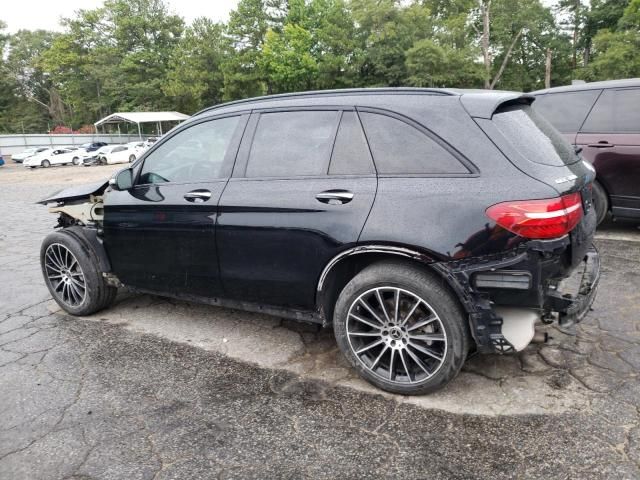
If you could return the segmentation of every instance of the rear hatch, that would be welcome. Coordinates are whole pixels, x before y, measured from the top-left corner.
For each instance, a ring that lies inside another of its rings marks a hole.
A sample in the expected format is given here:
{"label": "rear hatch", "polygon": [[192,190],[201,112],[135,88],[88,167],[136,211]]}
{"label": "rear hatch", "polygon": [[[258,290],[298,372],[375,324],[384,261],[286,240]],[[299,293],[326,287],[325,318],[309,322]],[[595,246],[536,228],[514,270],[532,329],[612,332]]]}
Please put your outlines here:
{"label": "rear hatch", "polygon": [[[533,97],[523,96],[498,104],[490,118],[473,118],[476,122],[513,165],[527,175],[548,185],[558,192],[558,197],[580,192],[584,217],[571,233],[572,243],[572,265],[579,263],[590,246],[596,226],[595,212],[592,203],[592,183],[595,177],[595,172],[591,166],[581,158],[574,148],[548,121],[532,108]],[[530,198],[527,192],[516,192],[523,199]]]}

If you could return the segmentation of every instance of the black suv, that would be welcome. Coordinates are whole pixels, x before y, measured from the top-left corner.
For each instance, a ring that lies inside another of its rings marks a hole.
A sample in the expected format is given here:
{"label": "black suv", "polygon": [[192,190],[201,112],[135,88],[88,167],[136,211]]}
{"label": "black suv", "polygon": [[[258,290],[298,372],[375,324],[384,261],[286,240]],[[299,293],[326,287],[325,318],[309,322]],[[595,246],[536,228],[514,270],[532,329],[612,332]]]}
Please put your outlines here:
{"label": "black suv", "polygon": [[[416,89],[375,89],[315,92],[264,97],[221,105],[202,111],[170,132],[131,166],[104,183],[68,189],[42,201],[59,214],[58,229],[44,240],[41,251],[42,271],[51,294],[66,312],[84,316],[110,305],[118,287],[331,325],[341,350],[360,375],[383,389],[408,395],[433,391],[454,378],[470,352],[510,352],[524,349],[534,338],[536,323],[557,321],[567,327],[585,316],[595,296],[600,263],[592,245],[596,216],[590,200],[594,170],[579,158],[572,147],[530,107],[534,97],[517,93]],[[579,287],[570,292],[563,281],[573,273]]]}

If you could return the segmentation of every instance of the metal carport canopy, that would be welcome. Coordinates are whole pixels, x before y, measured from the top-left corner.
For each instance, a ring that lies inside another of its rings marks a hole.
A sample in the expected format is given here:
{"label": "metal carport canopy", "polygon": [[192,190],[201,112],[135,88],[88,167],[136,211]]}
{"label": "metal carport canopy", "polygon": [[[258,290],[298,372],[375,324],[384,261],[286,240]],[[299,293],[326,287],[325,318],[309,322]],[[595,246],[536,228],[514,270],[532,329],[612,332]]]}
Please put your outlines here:
{"label": "metal carport canopy", "polygon": [[173,112],[117,112],[101,119],[94,123],[95,128],[101,125],[112,123],[121,123],[125,122],[137,124],[139,134],[141,137],[140,124],[143,123],[155,123],[160,124],[160,122],[180,122],[186,120],[189,116],[175,111]]}

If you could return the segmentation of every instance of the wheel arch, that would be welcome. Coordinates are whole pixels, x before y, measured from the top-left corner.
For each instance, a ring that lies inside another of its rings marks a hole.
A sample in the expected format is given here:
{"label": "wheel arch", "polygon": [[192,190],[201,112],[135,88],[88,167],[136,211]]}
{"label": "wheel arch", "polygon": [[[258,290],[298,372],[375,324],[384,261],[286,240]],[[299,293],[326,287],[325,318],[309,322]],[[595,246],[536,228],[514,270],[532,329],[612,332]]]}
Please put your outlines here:
{"label": "wheel arch", "polygon": [[61,232],[71,235],[87,247],[94,254],[97,261],[99,270],[104,273],[111,271],[111,264],[102,240],[98,237],[97,230],[91,228],[76,226],[64,228]]}
{"label": "wheel arch", "polygon": [[466,303],[460,298],[458,285],[453,284],[452,277],[445,275],[442,268],[434,268],[437,259],[426,253],[410,246],[385,245],[381,244],[368,244],[355,246],[341,252],[332,258],[325,266],[317,282],[316,295],[316,308],[319,312],[324,326],[332,323],[334,306],[341,291],[352,278],[364,268],[374,263],[387,260],[403,260],[424,269],[441,279],[457,300],[465,312],[469,313]]}

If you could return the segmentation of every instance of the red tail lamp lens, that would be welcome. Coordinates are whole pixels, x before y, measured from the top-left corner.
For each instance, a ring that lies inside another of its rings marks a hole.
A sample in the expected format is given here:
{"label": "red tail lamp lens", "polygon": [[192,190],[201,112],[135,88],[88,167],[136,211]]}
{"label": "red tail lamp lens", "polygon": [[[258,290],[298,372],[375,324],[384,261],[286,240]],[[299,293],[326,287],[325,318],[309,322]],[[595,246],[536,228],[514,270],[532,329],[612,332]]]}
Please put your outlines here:
{"label": "red tail lamp lens", "polygon": [[499,203],[488,208],[485,213],[499,225],[508,230],[523,237],[533,239],[546,239],[560,237],[570,232],[580,221],[583,215],[582,203],[580,193],[574,193],[551,199],[514,201]]}

